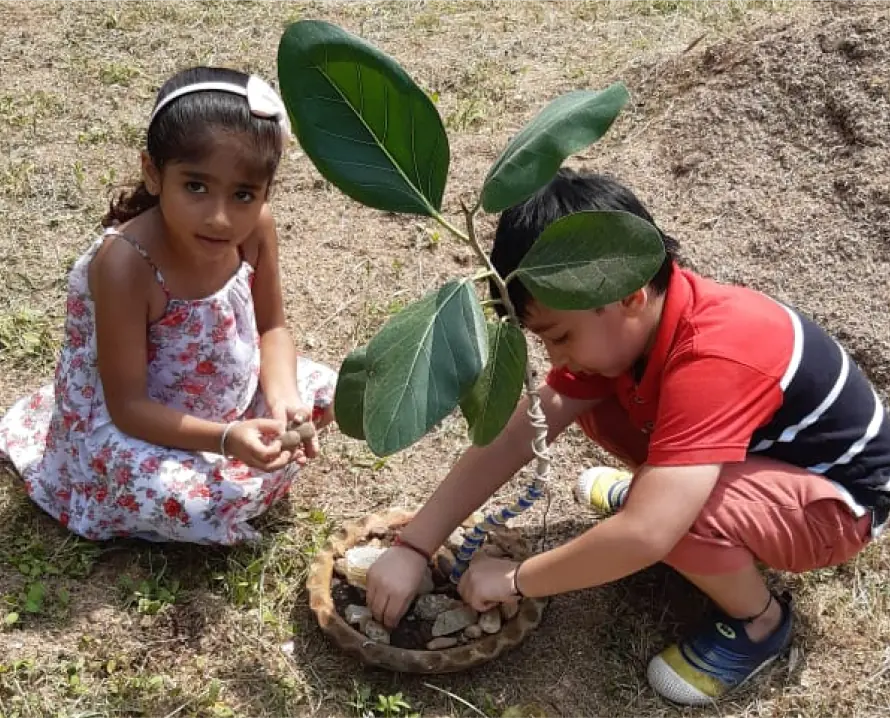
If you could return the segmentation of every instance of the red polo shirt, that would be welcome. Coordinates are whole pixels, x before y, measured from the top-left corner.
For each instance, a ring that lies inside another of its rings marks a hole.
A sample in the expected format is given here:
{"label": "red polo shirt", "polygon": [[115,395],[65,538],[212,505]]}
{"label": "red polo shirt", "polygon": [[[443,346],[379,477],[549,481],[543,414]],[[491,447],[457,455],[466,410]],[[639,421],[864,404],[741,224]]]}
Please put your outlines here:
{"label": "red polo shirt", "polygon": [[641,381],[637,385],[630,372],[612,380],[598,375],[577,375],[557,367],[548,372],[547,383],[558,393],[575,398],[592,399],[615,395],[637,428],[651,435],[647,465],[687,465],[744,461],[754,431],[768,422],[782,404],[783,395],[780,383],[794,352],[794,329],[789,314],[780,304],[760,293],[742,287],[720,284],[683,269],[675,269],[671,277],[655,341]]}

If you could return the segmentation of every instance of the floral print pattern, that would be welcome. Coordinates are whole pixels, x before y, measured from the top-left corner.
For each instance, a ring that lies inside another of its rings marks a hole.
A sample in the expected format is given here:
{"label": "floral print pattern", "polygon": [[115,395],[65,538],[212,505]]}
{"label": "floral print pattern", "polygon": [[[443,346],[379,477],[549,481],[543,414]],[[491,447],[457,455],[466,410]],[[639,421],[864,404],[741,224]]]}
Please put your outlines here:
{"label": "floral print pattern", "polygon": [[[27,492],[38,505],[78,535],[97,540],[126,536],[155,541],[181,541],[205,544],[232,544],[257,538],[256,531],[247,523],[287,493],[298,469],[294,464],[272,474],[253,469],[237,460],[212,453],[187,451],[154,445],[123,433],[111,421],[98,372],[94,310],[88,286],[88,265],[103,241],[116,230],[107,230],[75,264],[69,277],[65,337],[53,383],[18,401],[0,421],[0,454],[8,458],[23,478]],[[244,262],[218,293],[193,301],[169,297],[164,317],[148,326],[147,392],[152,399],[183,412],[212,421],[223,422],[269,415],[259,384],[260,352],[251,288],[254,273],[251,264]],[[300,357],[296,378],[301,395],[319,414],[332,403],[336,374],[329,368]],[[165,288],[163,277],[155,270],[158,282]]]}

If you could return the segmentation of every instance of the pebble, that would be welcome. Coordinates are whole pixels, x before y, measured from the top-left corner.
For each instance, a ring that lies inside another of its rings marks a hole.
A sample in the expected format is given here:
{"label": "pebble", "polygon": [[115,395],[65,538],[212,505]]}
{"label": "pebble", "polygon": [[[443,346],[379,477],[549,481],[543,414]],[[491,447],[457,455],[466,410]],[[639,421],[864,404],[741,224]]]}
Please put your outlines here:
{"label": "pebble", "polygon": [[459,550],[463,543],[465,535],[465,530],[459,527],[453,531],[446,540],[445,543],[448,548],[455,551]]}
{"label": "pebble", "polygon": [[492,634],[497,633],[501,627],[501,614],[499,609],[496,607],[483,613],[479,619],[478,625],[485,633]]}
{"label": "pebble", "polygon": [[346,576],[346,566],[347,566],[345,558],[337,558],[334,563],[334,572],[344,579]]}
{"label": "pebble", "polygon": [[474,640],[478,639],[483,635],[483,631],[479,624],[474,624],[467,627],[464,631],[464,636],[469,639]]}
{"label": "pebble", "polygon": [[386,644],[390,644],[390,634],[385,627],[372,619],[366,621],[362,631],[369,639],[376,642]]}
{"label": "pebble", "polygon": [[447,548],[441,547],[437,553],[436,560],[438,569],[445,578],[449,577],[456,561],[454,554]]}
{"label": "pebble", "polygon": [[444,650],[456,646],[459,642],[457,638],[449,636],[442,636],[431,640],[426,645],[427,650]]}
{"label": "pebble", "polygon": [[508,601],[501,604],[499,608],[504,621],[509,621],[517,615],[519,611],[519,601]]}
{"label": "pebble", "polygon": [[293,654],[295,649],[294,641],[288,641],[279,646],[282,653],[289,656]]}
{"label": "pebble", "polygon": [[376,518],[369,521],[366,528],[368,536],[379,539],[386,538],[389,532],[388,526],[379,518]]}
{"label": "pebble", "polygon": [[366,606],[362,606],[354,604],[350,604],[346,608],[344,612],[345,619],[349,624],[361,626],[362,623],[372,617],[371,610]]}
{"label": "pebble", "polygon": [[471,528],[480,523],[484,520],[485,516],[481,511],[475,511],[462,522],[462,526],[466,528]]}
{"label": "pebble", "polygon": [[478,612],[466,605],[461,605],[456,608],[445,611],[439,614],[436,618],[432,630],[432,636],[436,637],[448,635],[458,632],[475,623],[478,618]]}
{"label": "pebble", "polygon": [[414,609],[414,613],[420,620],[435,620],[438,615],[459,605],[459,602],[444,594],[426,594],[418,597],[415,603]]}

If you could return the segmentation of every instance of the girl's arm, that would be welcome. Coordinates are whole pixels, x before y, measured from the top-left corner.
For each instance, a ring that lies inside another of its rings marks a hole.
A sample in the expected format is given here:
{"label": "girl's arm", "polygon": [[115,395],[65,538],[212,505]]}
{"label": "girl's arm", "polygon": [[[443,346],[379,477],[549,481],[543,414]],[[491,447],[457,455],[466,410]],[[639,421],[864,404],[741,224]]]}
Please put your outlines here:
{"label": "girl's arm", "polygon": [[[150,313],[150,295],[157,287],[153,271],[134,249],[122,241],[110,241],[93,259],[89,272],[89,284],[95,307],[98,369],[111,419],[118,428],[125,433],[153,444],[192,451],[220,452],[225,424],[201,419],[179,411],[149,399],[147,392],[147,329]],[[263,446],[252,432],[263,428],[258,425],[249,428],[241,427],[236,440],[234,429],[227,437],[227,448],[237,451],[240,458],[255,466],[273,466],[281,448]]]}
{"label": "girl's arm", "polygon": [[277,233],[273,217],[267,206],[261,215],[258,230],[258,250],[253,295],[260,341],[261,362],[260,375],[260,384],[273,417],[287,422],[298,411],[311,416],[311,410],[299,395],[296,378],[297,354],[293,340],[286,324],[282,298],[279,266]]}

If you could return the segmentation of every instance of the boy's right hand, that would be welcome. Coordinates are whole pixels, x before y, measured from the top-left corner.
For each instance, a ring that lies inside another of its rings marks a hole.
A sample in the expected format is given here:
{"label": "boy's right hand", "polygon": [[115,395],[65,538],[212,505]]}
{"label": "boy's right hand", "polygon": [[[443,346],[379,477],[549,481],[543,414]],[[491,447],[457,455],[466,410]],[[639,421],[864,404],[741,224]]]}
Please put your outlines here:
{"label": "boy's right hand", "polygon": [[427,564],[423,557],[414,551],[404,547],[396,546],[388,549],[369,568],[366,581],[367,591],[367,604],[371,611],[374,619],[390,629],[395,627],[407,611],[420,586]]}
{"label": "boy's right hand", "polygon": [[225,451],[227,455],[240,460],[253,468],[268,472],[278,470],[287,464],[290,459],[290,452],[283,452],[279,438],[284,430],[283,422],[266,418],[257,418],[238,422],[232,426],[225,438]]}

